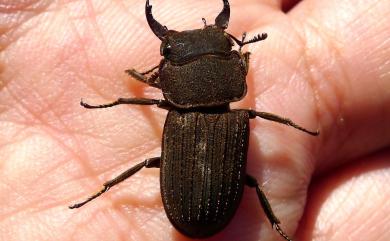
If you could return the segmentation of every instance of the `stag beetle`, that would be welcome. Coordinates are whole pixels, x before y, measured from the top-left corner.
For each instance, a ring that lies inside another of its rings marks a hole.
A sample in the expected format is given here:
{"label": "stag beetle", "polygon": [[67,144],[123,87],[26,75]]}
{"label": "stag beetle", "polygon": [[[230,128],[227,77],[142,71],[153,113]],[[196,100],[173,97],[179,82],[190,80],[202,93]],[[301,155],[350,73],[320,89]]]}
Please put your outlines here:
{"label": "stag beetle", "polygon": [[[249,52],[242,53],[241,49],[244,45],[264,40],[267,36],[264,32],[245,42],[246,34],[239,40],[224,30],[228,27],[230,12],[229,0],[223,0],[223,11],[216,17],[214,25],[207,25],[205,19],[203,28],[181,32],[168,29],[153,18],[151,5],[147,0],[145,7],[147,21],[154,34],[162,41],[160,51],[163,58],[157,66],[145,72],[139,72],[133,69],[125,70],[129,75],[153,87],[161,89],[164,96],[163,100],[141,98],[120,98],[112,103],[100,105],[91,105],[81,101],[81,105],[86,108],[105,108],[121,104],[155,105],[168,111],[163,131],[161,156],[147,159],[132,167],[113,179],[104,183],[101,190],[84,201],[73,205],[68,208],[78,208],[99,196],[115,185],[123,181],[143,168],[160,168],[160,184],[162,200],[166,214],[175,228],[185,235],[194,238],[203,238],[211,236],[222,230],[232,219],[240,202],[245,185],[255,189],[262,207],[271,224],[284,239],[291,240],[279,226],[280,222],[275,216],[267,199],[255,178],[246,173],[246,164],[249,136],[249,120],[258,117],[288,125],[314,136],[320,134],[299,126],[290,120],[270,113],[241,109],[230,109],[229,103],[241,100],[246,94],[247,88],[245,79],[248,72]],[[235,42],[239,47],[238,51],[231,49]]]}

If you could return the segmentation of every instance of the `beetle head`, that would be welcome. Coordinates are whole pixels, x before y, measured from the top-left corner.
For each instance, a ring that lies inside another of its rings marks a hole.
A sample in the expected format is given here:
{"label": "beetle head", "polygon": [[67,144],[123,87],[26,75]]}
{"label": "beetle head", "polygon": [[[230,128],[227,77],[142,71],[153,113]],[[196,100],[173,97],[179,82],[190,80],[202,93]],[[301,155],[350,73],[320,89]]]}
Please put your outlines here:
{"label": "beetle head", "polygon": [[146,2],[145,9],[147,20],[150,27],[153,32],[162,42],[160,50],[160,54],[165,58],[175,62],[185,62],[202,55],[207,54],[219,54],[226,55],[231,51],[233,43],[229,35],[224,32],[228,25],[230,14],[230,8],[228,0],[223,0],[224,5],[223,9],[217,17],[216,17],[214,25],[205,26],[203,29],[199,29],[179,32],[178,31],[170,30],[165,26],[161,25],[157,20],[155,20],[152,14],[152,7],[147,0]]}
{"label": "beetle head", "polygon": [[241,54],[236,51],[232,51],[233,42],[231,36],[224,31],[228,26],[230,14],[230,8],[228,0],[223,0],[224,7],[215,20],[215,24],[211,25],[206,25],[201,29],[189,30],[180,32],[171,30],[157,22],[152,15],[152,7],[147,0],[145,10],[148,23],[154,34],[162,41],[160,51],[161,54],[164,58],[160,64],[159,73],[161,87],[164,97],[173,105],[179,108],[209,107],[225,105],[231,102],[239,100],[245,96],[246,92],[246,85],[245,81],[246,71]]}
{"label": "beetle head", "polygon": [[[145,11],[146,16],[148,24],[153,32],[159,39],[164,40],[164,39],[169,32],[168,28],[167,27],[162,25],[156,20],[154,18],[152,14],[152,7],[149,2],[149,0],[146,0]],[[228,0],[223,0],[224,5],[223,9],[217,17],[216,17],[214,26],[218,27],[222,29],[226,29],[228,26],[230,15],[230,6]]]}

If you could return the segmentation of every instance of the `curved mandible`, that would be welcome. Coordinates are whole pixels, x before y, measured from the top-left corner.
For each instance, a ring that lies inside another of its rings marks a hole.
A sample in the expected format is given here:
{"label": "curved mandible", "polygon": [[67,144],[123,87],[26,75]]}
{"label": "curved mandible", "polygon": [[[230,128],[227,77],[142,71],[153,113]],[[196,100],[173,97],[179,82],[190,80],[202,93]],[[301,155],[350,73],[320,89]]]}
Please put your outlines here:
{"label": "curved mandible", "polygon": [[168,31],[167,27],[165,26],[163,26],[153,18],[152,11],[152,7],[149,3],[149,0],[146,0],[145,11],[147,21],[151,29],[156,36],[161,40],[163,40],[165,35]]}
{"label": "curved mandible", "polygon": [[228,0],[223,0],[224,5],[223,9],[220,14],[216,17],[215,21],[215,25],[223,29],[226,29],[228,26],[229,21],[230,17],[230,6]]}

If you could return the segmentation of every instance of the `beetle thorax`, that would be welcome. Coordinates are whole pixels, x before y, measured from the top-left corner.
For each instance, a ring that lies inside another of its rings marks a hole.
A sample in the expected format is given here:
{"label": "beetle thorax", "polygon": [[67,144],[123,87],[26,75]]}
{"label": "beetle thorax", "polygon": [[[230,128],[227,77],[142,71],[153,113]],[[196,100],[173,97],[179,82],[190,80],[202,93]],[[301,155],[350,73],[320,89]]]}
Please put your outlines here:
{"label": "beetle thorax", "polygon": [[242,63],[241,55],[236,51],[232,51],[232,41],[229,35],[224,32],[224,30],[212,25],[205,28],[180,32],[173,31],[169,31],[162,42],[161,49],[161,54],[165,57],[160,67],[160,78],[162,90],[165,98],[174,105],[180,108],[207,107],[222,105],[241,99],[246,94],[246,88],[245,79],[246,71]]}

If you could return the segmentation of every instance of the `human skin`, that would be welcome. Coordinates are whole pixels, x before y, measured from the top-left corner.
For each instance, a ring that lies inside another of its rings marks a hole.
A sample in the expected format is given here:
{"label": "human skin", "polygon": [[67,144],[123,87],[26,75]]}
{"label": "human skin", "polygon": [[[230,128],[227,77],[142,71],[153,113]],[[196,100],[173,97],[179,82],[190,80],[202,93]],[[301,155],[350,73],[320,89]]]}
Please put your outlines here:
{"label": "human skin", "polygon": [[[160,155],[161,135],[166,112],[158,108],[126,105],[100,110],[86,110],[79,105],[80,98],[91,104],[108,103],[119,97],[163,98],[160,91],[139,82],[123,73],[125,69],[147,70],[159,63],[159,40],[149,29],[144,14],[144,1],[121,0],[113,1],[12,1],[0,0],[0,206],[0,240],[176,240],[190,240],[172,228],[163,210],[160,193],[158,169],[144,169],[92,202],[79,209],[69,210],[68,206],[84,199],[101,188],[101,184],[144,159]],[[252,120],[247,172],[258,179],[285,231],[296,240],[341,241],[349,240],[380,241],[390,240],[390,7],[389,1],[306,0],[302,1],[231,0],[231,18],[227,31],[239,38],[245,30],[249,37],[266,31],[268,39],[243,48],[251,52],[250,69],[247,79],[248,94],[242,101],[232,104],[232,108],[249,108],[285,116],[308,129],[320,129],[321,135],[313,137],[287,126],[259,119]],[[246,188],[242,202],[234,219],[222,232],[207,240],[247,241],[282,240],[266,219],[253,189]],[[181,30],[202,28],[202,16],[211,24],[222,8],[222,1],[157,1],[151,1],[155,18],[170,29]]]}

